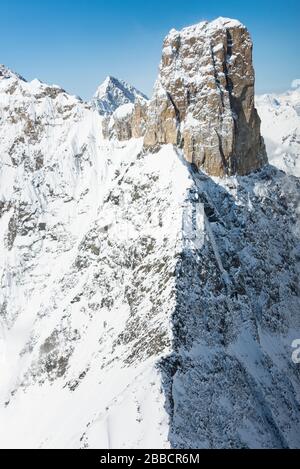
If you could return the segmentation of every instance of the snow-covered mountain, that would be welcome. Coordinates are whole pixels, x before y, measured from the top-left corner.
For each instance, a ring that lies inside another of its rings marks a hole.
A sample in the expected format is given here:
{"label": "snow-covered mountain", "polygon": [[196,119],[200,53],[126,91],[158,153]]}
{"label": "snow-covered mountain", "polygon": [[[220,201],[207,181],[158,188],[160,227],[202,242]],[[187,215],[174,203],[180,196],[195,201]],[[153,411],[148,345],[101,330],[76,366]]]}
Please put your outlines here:
{"label": "snow-covered mountain", "polygon": [[132,86],[123,81],[110,76],[108,76],[102,84],[98,88],[92,100],[92,105],[100,114],[105,116],[110,115],[119,107],[126,104],[133,103],[138,99],[147,101],[147,97],[142,93]]}
{"label": "snow-covered mountain", "polygon": [[6,67],[2,64],[0,64],[0,78],[1,80],[5,79],[9,79],[13,78],[15,79],[19,79],[22,81],[26,81],[24,78],[10,69]]}
{"label": "snow-covered mountain", "polygon": [[[276,168],[277,160],[246,176],[212,177],[188,162],[180,145],[158,145],[150,151],[144,145],[143,133],[147,127],[147,118],[136,105],[133,122],[143,120],[140,137],[104,138],[103,129],[107,120],[97,110],[56,86],[50,86],[36,80],[28,82],[2,66],[0,76],[0,399],[0,447],[7,448],[180,448],[300,447],[300,366],[292,362],[292,341],[300,337],[299,296],[299,178]],[[212,41],[235,34],[241,24],[220,19]],[[210,79],[205,96],[227,100],[228,88],[216,87]],[[124,110],[121,106],[114,117],[124,121]],[[172,115],[165,112],[169,130],[173,128]],[[268,126],[263,113],[262,129]],[[206,25],[195,28],[202,33]],[[189,57],[197,62],[199,55]]]}
{"label": "snow-covered mountain", "polygon": [[281,94],[267,94],[256,97],[256,104],[262,120],[262,129],[268,152],[270,162],[291,174],[295,174],[300,177],[300,84],[300,80],[294,80],[291,90]]}

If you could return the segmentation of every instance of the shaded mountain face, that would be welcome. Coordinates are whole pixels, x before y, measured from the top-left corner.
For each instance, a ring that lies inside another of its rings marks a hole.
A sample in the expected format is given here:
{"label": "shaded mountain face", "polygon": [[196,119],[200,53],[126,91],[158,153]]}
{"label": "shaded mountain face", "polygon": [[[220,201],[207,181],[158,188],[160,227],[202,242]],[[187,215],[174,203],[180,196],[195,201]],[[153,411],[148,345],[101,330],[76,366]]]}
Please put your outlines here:
{"label": "shaded mountain face", "polygon": [[[0,445],[4,448],[218,448],[262,447],[267,448],[300,447],[300,366],[292,361],[292,342],[300,337],[299,302],[299,178],[270,165],[247,176],[216,178],[201,171],[187,161],[182,145],[158,145],[155,152],[146,149],[144,143],[149,105],[119,106],[109,118],[58,87],[44,84],[36,80],[28,83],[7,70],[0,78],[0,351],[1,374],[0,395]],[[126,135],[126,118],[131,132]]]}
{"label": "shaded mountain face", "polygon": [[104,116],[111,115],[119,107],[126,104],[131,104],[135,103],[137,99],[147,100],[147,97],[142,93],[132,86],[123,81],[110,76],[108,76],[105,80],[99,87],[96,92],[92,100],[92,105],[100,114]]}

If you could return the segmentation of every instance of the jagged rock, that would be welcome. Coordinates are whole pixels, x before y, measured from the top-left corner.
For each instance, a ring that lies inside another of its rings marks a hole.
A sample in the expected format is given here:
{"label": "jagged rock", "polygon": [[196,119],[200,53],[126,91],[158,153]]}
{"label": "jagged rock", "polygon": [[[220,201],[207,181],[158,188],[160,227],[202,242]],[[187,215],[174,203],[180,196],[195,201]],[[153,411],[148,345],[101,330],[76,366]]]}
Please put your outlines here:
{"label": "jagged rock", "polygon": [[121,106],[117,108],[115,112],[111,116],[104,119],[103,124],[103,134],[104,138],[110,139],[115,138],[120,141],[129,140],[132,136],[132,115],[134,107],[134,104],[129,103]]}
{"label": "jagged rock", "polygon": [[252,61],[252,42],[248,31],[239,21],[220,18],[210,23],[205,22],[186,28],[181,31],[172,30],[165,39],[159,77],[156,84],[148,115],[148,120],[144,143],[147,148],[162,144],[169,143],[183,147],[185,157],[188,161],[205,170],[211,175],[222,176],[230,174],[246,174],[263,166],[267,161],[264,143],[260,133],[260,120],[254,105],[254,73]]}
{"label": "jagged rock", "polygon": [[132,137],[135,138],[139,138],[144,136],[146,131],[146,126],[147,122],[148,114],[149,101],[144,99],[138,99],[135,103],[135,104],[132,116]]}
{"label": "jagged rock", "polygon": [[139,138],[144,136],[146,127],[148,103],[145,98],[138,98],[134,104],[132,103],[125,104],[117,108],[112,115],[104,118],[103,123],[103,134],[104,138],[112,139],[115,138],[120,141],[124,141],[132,138]]}

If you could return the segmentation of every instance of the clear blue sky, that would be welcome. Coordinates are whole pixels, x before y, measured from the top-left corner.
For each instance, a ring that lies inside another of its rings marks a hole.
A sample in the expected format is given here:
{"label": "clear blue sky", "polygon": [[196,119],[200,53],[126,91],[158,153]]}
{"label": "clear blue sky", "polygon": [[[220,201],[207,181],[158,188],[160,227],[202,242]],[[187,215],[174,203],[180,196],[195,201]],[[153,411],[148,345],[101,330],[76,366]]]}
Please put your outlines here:
{"label": "clear blue sky", "polygon": [[161,46],[164,37],[173,26],[178,29],[205,19],[211,20],[218,16],[238,18],[247,25],[253,37],[255,46],[254,53],[257,81],[257,92],[278,91],[287,89],[293,79],[300,77],[300,0],[274,0],[249,1],[237,0],[98,0],[0,0],[1,35],[0,44],[0,62],[17,71],[28,79],[39,78],[45,82],[59,84],[72,93],[88,98],[93,94],[97,86],[109,74],[125,79],[150,95],[156,76],[161,53]]}

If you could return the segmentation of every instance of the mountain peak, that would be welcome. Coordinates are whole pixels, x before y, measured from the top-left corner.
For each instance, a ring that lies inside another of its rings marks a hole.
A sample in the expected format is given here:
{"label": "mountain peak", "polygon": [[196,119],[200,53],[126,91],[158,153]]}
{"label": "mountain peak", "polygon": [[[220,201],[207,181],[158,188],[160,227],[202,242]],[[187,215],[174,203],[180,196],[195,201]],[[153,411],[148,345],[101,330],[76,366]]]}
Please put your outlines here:
{"label": "mountain peak", "polygon": [[93,107],[98,110],[101,115],[110,115],[119,107],[125,104],[134,103],[139,99],[146,100],[148,99],[144,94],[134,87],[125,82],[114,77],[109,75],[104,81],[98,88],[93,98],[92,103]]}
{"label": "mountain peak", "polygon": [[100,85],[97,90],[95,94],[96,97],[102,89],[106,89],[111,83],[119,81],[116,78],[110,75],[108,75],[105,79]]}
{"label": "mountain peak", "polygon": [[26,81],[23,77],[2,64],[0,64],[0,80],[3,79],[15,78],[19,79],[23,81]]}

